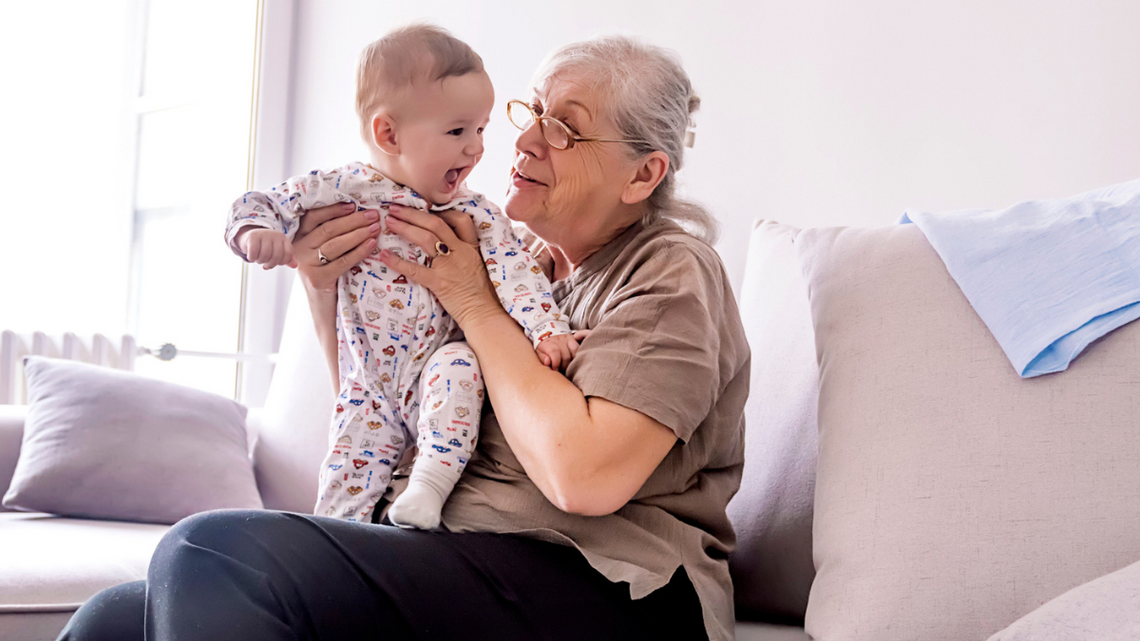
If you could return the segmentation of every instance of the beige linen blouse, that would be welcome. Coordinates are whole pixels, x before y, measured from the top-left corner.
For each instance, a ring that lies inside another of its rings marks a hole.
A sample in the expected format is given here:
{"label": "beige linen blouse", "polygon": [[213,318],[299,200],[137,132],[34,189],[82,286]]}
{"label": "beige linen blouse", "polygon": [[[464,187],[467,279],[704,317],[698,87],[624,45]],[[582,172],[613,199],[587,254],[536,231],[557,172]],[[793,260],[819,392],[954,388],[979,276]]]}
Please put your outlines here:
{"label": "beige linen blouse", "polygon": [[[564,513],[549,502],[529,478],[507,444],[490,404],[486,404],[477,450],[443,510],[443,523],[450,531],[486,531],[519,534],[577,547],[593,567],[613,582],[629,582],[632,598],[640,598],[667,584],[678,567],[683,565],[699,596],[710,640],[733,639],[734,622],[732,589],[726,557],[735,545],[735,535],[726,514],[726,506],[739,487],[743,467],[744,407],[749,385],[749,351],[738,310],[722,264],[715,250],[665,219],[647,226],[637,223],[582,263],[571,276],[553,284],[553,296],[575,329],[591,329],[566,374],[586,395],[604,398],[652,417],[677,434],[675,446],[632,499],[614,514],[594,518]],[[540,240],[533,245],[534,254],[549,268],[549,256]]]}

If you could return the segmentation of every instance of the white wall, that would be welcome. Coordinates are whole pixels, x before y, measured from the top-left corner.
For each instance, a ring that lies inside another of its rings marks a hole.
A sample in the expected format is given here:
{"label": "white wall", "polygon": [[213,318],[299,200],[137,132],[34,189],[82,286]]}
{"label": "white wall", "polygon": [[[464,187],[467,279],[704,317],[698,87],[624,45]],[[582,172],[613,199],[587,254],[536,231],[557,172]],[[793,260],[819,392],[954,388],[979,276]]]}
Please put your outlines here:
{"label": "white wall", "polygon": [[498,107],[487,136],[487,153],[469,183],[494,198],[503,194],[515,131],[500,109],[508,97],[525,97],[528,77],[549,49],[599,33],[629,32],[678,51],[704,103],[697,119],[697,142],[680,177],[685,192],[709,205],[724,223],[719,249],[738,288],[750,220],[760,217],[806,226],[890,224],[907,208],[935,210],[1006,205],[1023,199],[1062,196],[1140,176],[1140,3],[1133,0],[1012,1],[990,0],[803,0],[678,2],[613,0],[579,0],[569,3],[441,0],[394,3],[358,0],[301,0],[297,6],[291,152],[286,169],[293,173],[362,157],[352,107],[352,71],[358,50],[388,28],[408,19],[428,19],[453,31],[481,53],[496,87]]}

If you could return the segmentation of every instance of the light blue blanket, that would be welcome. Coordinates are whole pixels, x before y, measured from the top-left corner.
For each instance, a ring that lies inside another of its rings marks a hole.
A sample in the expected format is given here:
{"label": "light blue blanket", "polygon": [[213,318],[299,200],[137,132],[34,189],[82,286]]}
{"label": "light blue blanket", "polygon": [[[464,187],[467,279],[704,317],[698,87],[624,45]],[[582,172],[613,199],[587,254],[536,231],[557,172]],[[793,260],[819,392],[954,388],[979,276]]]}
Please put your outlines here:
{"label": "light blue blanket", "polygon": [[997,340],[1018,373],[1025,378],[1064,370],[1090,343],[1117,328],[1140,317],[1140,179],[1065,199],[1023,202],[1003,210],[966,210],[935,214],[907,211],[900,222],[916,224],[924,233],[971,304]]}

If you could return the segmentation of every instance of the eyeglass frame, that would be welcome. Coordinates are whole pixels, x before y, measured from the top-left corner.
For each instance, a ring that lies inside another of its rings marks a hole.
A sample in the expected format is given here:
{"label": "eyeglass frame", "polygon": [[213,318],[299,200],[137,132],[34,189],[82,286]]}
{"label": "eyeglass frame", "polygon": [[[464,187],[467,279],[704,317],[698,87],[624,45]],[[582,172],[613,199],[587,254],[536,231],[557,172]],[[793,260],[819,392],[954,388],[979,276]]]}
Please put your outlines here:
{"label": "eyeglass frame", "polygon": [[[521,131],[525,131],[529,127],[520,127],[510,116],[512,103],[516,103],[524,107],[531,116],[534,124],[538,124],[544,140],[553,148],[559,150],[570,150],[579,142],[609,142],[650,144],[646,140],[591,138],[578,135],[566,124],[560,120],[552,117],[538,114],[530,104],[517,99],[507,101],[507,110],[508,120]],[[542,120],[554,122],[566,133],[568,142],[565,147],[558,147],[546,136],[546,129],[542,127]]]}

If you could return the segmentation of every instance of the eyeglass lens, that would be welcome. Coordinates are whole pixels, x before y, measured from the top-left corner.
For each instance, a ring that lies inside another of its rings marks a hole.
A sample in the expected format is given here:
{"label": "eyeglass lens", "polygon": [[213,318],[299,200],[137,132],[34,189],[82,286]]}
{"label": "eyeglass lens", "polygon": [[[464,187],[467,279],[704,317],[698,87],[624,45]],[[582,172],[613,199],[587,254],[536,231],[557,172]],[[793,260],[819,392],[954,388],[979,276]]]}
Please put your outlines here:
{"label": "eyeglass lens", "polygon": [[[548,118],[539,119],[540,127],[544,137],[548,144],[557,149],[567,149],[570,144],[570,138],[565,128],[552,119]],[[523,130],[527,129],[535,120],[535,115],[529,106],[517,101],[513,101],[508,104],[508,117],[515,126]]]}

